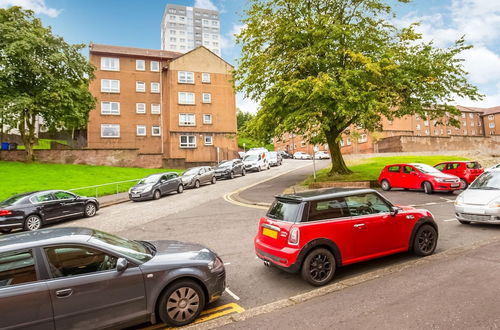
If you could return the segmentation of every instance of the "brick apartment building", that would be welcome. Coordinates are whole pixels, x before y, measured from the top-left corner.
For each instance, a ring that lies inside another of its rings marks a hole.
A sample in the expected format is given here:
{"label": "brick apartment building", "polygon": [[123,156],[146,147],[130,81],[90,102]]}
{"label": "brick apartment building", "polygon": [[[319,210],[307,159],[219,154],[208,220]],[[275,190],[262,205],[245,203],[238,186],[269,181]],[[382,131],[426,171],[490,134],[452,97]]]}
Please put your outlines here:
{"label": "brick apartment building", "polygon": [[[379,132],[370,133],[354,127],[350,130],[357,134],[343,134],[340,144],[342,153],[346,154],[357,153],[367,153],[378,152],[376,142],[382,139],[395,136],[421,136],[442,137],[461,136],[480,137],[500,135],[500,130],[496,128],[500,126],[500,106],[491,108],[483,108],[456,106],[461,113],[460,115],[454,115],[454,118],[460,122],[460,127],[456,127],[443,124],[442,125],[438,119],[430,120],[421,117],[417,115],[407,116],[390,121],[384,118],[382,121],[382,130]],[[275,150],[283,150],[291,153],[300,151],[313,154],[313,146],[308,144],[300,135],[286,134],[280,139],[274,139]],[[322,145],[318,148],[324,151],[328,150],[328,145]],[[446,117],[441,122],[446,123]]]}
{"label": "brick apartment building", "polygon": [[220,159],[233,158],[237,151],[236,132],[236,115],[235,96],[231,80],[233,67],[222,59],[204,47],[199,47],[185,54],[167,51],[94,44],[90,46],[90,60],[97,68],[90,90],[97,99],[96,108],[89,114],[88,133],[88,149],[138,149],[141,154],[161,155],[168,167],[169,162],[202,163],[213,163]]}

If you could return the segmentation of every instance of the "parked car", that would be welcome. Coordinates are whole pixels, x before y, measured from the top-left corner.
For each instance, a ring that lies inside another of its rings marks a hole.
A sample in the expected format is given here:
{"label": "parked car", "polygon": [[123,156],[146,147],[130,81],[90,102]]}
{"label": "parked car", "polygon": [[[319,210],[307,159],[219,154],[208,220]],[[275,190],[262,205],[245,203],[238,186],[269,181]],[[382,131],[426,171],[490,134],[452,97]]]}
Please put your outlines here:
{"label": "parked car", "polygon": [[440,163],[434,166],[437,169],[444,173],[447,173],[459,177],[462,184],[462,188],[465,189],[480,175],[485,171],[477,161],[451,161],[447,162]]}
{"label": "parked car", "polygon": [[237,175],[245,176],[246,175],[246,171],[243,164],[242,160],[238,159],[233,159],[235,160],[228,160],[220,163],[215,169],[215,175],[217,179],[222,178],[227,178],[232,179]]}
{"label": "parked car", "polygon": [[203,184],[209,184],[207,183],[216,184],[215,170],[209,166],[201,166],[199,167],[195,167],[188,169],[183,173],[181,177],[182,183],[185,188],[199,188]]}
{"label": "parked car", "polygon": [[0,232],[7,233],[14,229],[22,229],[28,231],[32,231],[37,230],[48,224],[71,218],[84,217],[91,217],[95,215],[99,209],[99,203],[96,198],[79,196],[71,192],[60,190],[46,190],[15,195],[1,202],[0,203]]}
{"label": "parked car", "polygon": [[238,154],[241,160],[242,159],[243,159],[246,153],[244,152],[239,151]]}
{"label": "parked car", "polygon": [[486,169],[485,168],[485,172],[486,172],[496,169],[500,169],[500,163],[498,164],[497,164],[493,166]]}
{"label": "parked car", "polygon": [[166,194],[173,192],[182,193],[184,190],[184,186],[181,179],[177,173],[173,172],[167,172],[163,173],[153,174],[142,179],[135,185],[129,189],[129,197],[132,201],[136,201],[152,199],[155,200]]}
{"label": "parked car", "polygon": [[471,185],[456,198],[455,203],[455,214],[458,221],[463,224],[469,224],[473,222],[496,224],[500,224],[500,169],[495,169],[484,173],[477,178]]}
{"label": "parked car", "polygon": [[332,278],[338,267],[404,251],[410,251],[423,257],[432,254],[436,248],[438,237],[438,228],[431,213],[427,210],[396,206],[373,189],[332,189],[277,196],[266,215],[260,219],[258,231],[254,241],[256,254],[267,265],[272,265],[289,272],[300,272],[304,280],[315,286],[327,284]]}
{"label": "parked car", "polygon": [[294,156],[289,153],[285,151],[279,151],[278,153],[280,154],[283,159],[292,159],[293,157]]}
{"label": "parked car", "polygon": [[407,164],[393,164],[385,166],[379,175],[378,182],[381,186],[383,190],[387,191],[393,188],[416,189],[423,189],[426,194],[430,194],[436,191],[452,192],[461,189],[461,183],[459,178],[453,175],[444,173],[429,165],[417,163],[411,163]]}
{"label": "parked car", "polygon": [[247,151],[247,154],[250,153],[268,152],[270,151],[266,148],[262,147],[255,147],[257,148],[252,148]]}
{"label": "parked car", "polygon": [[314,154],[314,158],[317,159],[321,160],[324,159],[330,159],[330,156],[327,152],[323,151],[319,151]]}
{"label": "parked car", "polygon": [[282,159],[281,155],[277,152],[269,152],[269,165],[272,166],[281,166],[282,164]]}
{"label": "parked car", "polygon": [[252,171],[256,171],[260,172],[261,170],[265,170],[270,168],[269,161],[268,152],[262,152],[264,151],[260,152],[247,153],[243,160],[244,167],[247,172]]}
{"label": "parked car", "polygon": [[295,152],[293,156],[294,159],[301,159],[303,160],[312,159],[310,155],[304,152]]}
{"label": "parked car", "polygon": [[183,326],[195,320],[207,304],[219,298],[225,289],[225,271],[223,263],[216,253],[201,245],[176,241],[133,241],[103,232],[85,228],[51,228],[32,233],[17,233],[0,237],[0,310],[4,312],[0,320],[0,328],[63,329],[124,328],[150,321],[160,321],[172,326]]}

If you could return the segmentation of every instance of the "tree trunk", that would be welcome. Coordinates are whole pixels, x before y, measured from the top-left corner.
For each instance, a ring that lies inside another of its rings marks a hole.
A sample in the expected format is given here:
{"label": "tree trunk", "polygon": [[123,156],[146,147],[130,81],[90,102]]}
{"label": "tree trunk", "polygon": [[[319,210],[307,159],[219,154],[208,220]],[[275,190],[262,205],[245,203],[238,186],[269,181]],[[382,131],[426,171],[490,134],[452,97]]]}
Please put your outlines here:
{"label": "tree trunk", "polygon": [[35,130],[35,120],[36,120],[35,116],[26,111],[21,118],[22,118],[19,128],[21,136],[25,149],[25,161],[28,163],[32,163],[35,159],[34,155],[33,146],[35,142],[35,136],[34,138]]}
{"label": "tree trunk", "polygon": [[337,139],[340,133],[334,134],[336,133],[331,133],[326,136],[331,158],[332,165],[330,170],[329,175],[330,176],[338,174],[349,174],[353,172],[348,169],[345,163],[341,152],[339,143]]}

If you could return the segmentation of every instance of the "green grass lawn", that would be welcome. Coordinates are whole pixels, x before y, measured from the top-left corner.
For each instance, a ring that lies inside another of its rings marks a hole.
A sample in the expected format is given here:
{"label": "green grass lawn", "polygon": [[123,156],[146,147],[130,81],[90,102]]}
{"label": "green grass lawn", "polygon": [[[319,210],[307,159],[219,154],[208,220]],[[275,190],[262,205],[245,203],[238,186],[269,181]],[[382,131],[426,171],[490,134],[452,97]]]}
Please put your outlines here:
{"label": "green grass lawn", "polygon": [[[316,172],[317,177],[316,182],[333,181],[376,181],[381,171],[386,165],[394,163],[424,163],[432,166],[444,161],[461,160],[468,160],[467,158],[451,156],[443,156],[438,155],[434,156],[407,156],[385,157],[376,157],[358,160],[346,163],[352,172],[354,173],[347,175],[328,176],[328,172],[330,171],[330,167],[321,170]],[[312,176],[311,176],[303,182],[303,185],[307,185],[314,181]]]}
{"label": "green grass lawn", "polygon": [[[67,141],[63,140],[40,139],[39,139],[37,144],[33,146],[33,149],[38,150],[50,150],[51,148],[51,141],[57,142],[61,144],[67,145],[68,144]],[[26,146],[20,145],[16,148],[19,150],[24,150]]]}
{"label": "green grass lawn", "polygon": [[[12,195],[20,193],[38,190],[53,189],[69,189],[142,178],[147,175],[160,172],[173,171],[180,172],[183,170],[133,168],[102,166],[58,164],[45,164],[39,163],[27,164],[20,162],[14,162],[0,161],[0,200],[3,200]],[[116,193],[116,185],[101,187],[98,190],[99,196]],[[95,196],[95,188],[75,191],[78,195]],[[135,182],[119,184],[118,188],[120,192],[127,191]]]}

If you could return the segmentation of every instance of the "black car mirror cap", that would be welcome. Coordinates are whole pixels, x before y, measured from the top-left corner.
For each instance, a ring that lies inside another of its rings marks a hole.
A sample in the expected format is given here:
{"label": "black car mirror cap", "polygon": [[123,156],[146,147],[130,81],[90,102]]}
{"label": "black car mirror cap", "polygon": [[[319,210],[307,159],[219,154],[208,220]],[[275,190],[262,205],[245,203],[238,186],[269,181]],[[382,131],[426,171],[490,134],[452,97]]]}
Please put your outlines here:
{"label": "black car mirror cap", "polygon": [[116,269],[118,272],[122,272],[126,270],[128,266],[128,262],[127,259],[123,258],[118,258],[117,262]]}
{"label": "black car mirror cap", "polygon": [[393,206],[392,205],[390,212],[391,216],[395,216],[402,210],[399,207]]}

